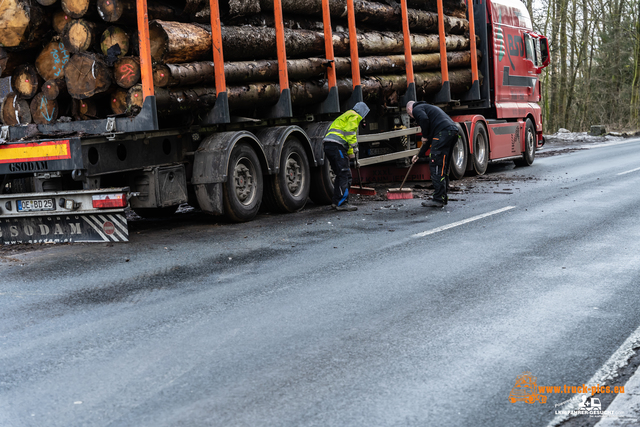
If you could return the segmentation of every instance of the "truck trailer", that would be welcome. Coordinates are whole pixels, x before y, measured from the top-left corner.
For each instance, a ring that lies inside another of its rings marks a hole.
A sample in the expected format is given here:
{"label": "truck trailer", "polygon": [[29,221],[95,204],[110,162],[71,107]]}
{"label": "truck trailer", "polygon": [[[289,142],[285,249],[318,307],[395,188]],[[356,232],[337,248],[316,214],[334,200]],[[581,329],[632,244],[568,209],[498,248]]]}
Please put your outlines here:
{"label": "truck trailer", "polygon": [[[324,54],[320,62],[323,75],[311,84],[291,81],[290,74],[296,62],[288,59],[287,43],[293,32],[284,25],[282,0],[269,0],[275,32],[275,50],[272,61],[263,61],[278,79],[276,84],[227,84],[232,66],[249,76],[257,62],[224,62],[239,53],[225,47],[231,30],[221,23],[221,14],[229,11],[215,0],[207,0],[210,26],[206,26],[212,60],[203,64],[210,87],[183,91],[159,87],[160,76],[174,65],[159,66],[157,34],[163,30],[165,56],[173,43],[183,43],[175,55],[189,54],[191,37],[174,38],[163,21],[148,19],[157,10],[144,0],[129,2],[137,28],[135,61],[139,64],[140,83],[127,91],[127,113],[97,118],[89,114],[81,120],[53,120],[46,94],[31,103],[31,111],[41,119],[26,122],[14,72],[11,92],[3,99],[0,134],[0,242],[4,244],[50,242],[110,242],[129,241],[125,209],[131,209],[145,218],[171,215],[185,202],[211,215],[223,215],[237,223],[254,219],[261,207],[284,213],[303,209],[309,198],[316,204],[330,204],[333,187],[331,170],[324,156],[322,141],[333,119],[360,101],[366,101],[372,110],[359,129],[358,142],[363,176],[372,182],[380,168],[400,171],[420,148],[419,130],[403,109],[408,101],[426,101],[443,108],[459,126],[460,137],[452,154],[450,175],[456,180],[467,174],[484,174],[490,161],[512,160],[520,165],[532,165],[536,149],[543,146],[540,73],[549,63],[548,39],[534,31],[528,11],[520,0],[467,0],[464,34],[468,40],[469,70],[450,71],[449,31],[459,20],[447,18],[442,0],[433,0],[433,12],[414,12],[404,0],[389,12],[400,15],[403,75],[385,79],[362,76],[370,58],[360,58],[366,47],[356,25],[362,3],[346,0],[348,59],[335,56],[334,48],[340,49],[331,23],[333,2],[321,0],[321,16]],[[434,17],[439,71],[428,76],[414,71],[414,63],[425,58],[416,53],[429,38],[414,37],[417,17]],[[98,81],[101,61],[78,50],[64,59],[89,62],[93,80]],[[180,123],[181,111],[187,101],[205,107],[188,123]],[[416,179],[430,179],[427,164],[414,166]],[[81,75],[73,76],[67,63],[66,87],[76,86]],[[26,33],[13,47],[4,45],[9,55],[26,41]],[[75,108],[85,107],[82,95],[73,100]],[[342,66],[350,71],[346,78],[337,78]],[[61,53],[56,47],[54,57],[59,68]],[[372,98],[372,84],[383,86]],[[32,2],[13,0],[14,4],[34,6]],[[107,73],[104,78],[111,83],[116,75]],[[250,99],[237,109],[237,99]],[[427,79],[437,74],[437,86]],[[117,102],[116,92],[105,92]],[[30,38],[38,32],[30,27]],[[410,5],[425,1],[408,0]],[[464,84],[456,81],[463,74]],[[65,43],[75,43],[66,36]]]}

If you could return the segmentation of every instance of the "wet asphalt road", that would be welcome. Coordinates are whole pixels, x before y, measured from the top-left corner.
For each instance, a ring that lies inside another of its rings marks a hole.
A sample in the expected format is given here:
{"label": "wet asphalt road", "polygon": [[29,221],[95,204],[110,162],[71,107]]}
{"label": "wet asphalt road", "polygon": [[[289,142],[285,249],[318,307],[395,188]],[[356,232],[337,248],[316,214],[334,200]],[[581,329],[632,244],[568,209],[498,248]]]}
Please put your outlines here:
{"label": "wet asphalt road", "polygon": [[531,168],[514,168],[510,163],[492,167],[485,179],[459,181],[464,190],[444,211],[421,208],[419,200],[355,202],[361,208],[355,213],[336,213],[312,206],[294,215],[264,215],[247,225],[215,224],[195,214],[132,225],[131,244],[57,246],[13,254],[2,253],[0,265],[0,427],[37,426],[545,426],[553,417],[553,405],[568,397],[552,394],[546,404],[509,403],[508,396],[517,375],[530,370],[542,385],[579,385],[587,381],[640,323],[640,228],[638,224],[640,171],[617,175],[640,166],[640,140],[537,159]]}

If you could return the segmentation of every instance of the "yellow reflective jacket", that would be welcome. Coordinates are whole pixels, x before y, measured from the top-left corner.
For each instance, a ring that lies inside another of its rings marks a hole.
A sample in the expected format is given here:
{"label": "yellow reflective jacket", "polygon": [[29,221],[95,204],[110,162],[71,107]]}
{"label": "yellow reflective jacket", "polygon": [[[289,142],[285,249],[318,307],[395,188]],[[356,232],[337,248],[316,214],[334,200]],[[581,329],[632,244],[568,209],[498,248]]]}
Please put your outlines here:
{"label": "yellow reflective jacket", "polygon": [[354,148],[357,147],[357,130],[360,122],[364,118],[354,111],[353,110],[349,110],[337,118],[331,125],[329,130],[324,138],[324,141],[331,141],[341,143],[347,150],[347,154],[350,155],[354,154]]}

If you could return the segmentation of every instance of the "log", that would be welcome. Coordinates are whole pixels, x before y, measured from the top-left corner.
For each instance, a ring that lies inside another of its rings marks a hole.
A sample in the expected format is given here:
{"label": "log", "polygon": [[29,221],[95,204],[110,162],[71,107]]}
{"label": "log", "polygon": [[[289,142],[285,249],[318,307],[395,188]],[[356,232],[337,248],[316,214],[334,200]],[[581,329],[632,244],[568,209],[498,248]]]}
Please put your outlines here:
{"label": "log", "polygon": [[[97,10],[102,19],[106,22],[116,22],[135,23],[137,14],[136,7],[136,0],[97,0]],[[171,5],[148,2],[147,7],[149,20],[180,21],[188,20],[192,17],[189,16],[192,12],[185,13],[186,7],[180,7],[182,2],[175,2]],[[194,21],[204,23],[210,23],[208,15],[200,19]],[[193,9],[193,4],[187,8]]]}
{"label": "log", "polygon": [[40,92],[34,96],[30,103],[30,112],[32,117],[32,121],[37,124],[52,124],[56,122],[59,114],[58,103],[56,99],[50,100],[41,92]]}
{"label": "log", "polygon": [[0,48],[0,78],[5,77],[10,77],[18,66],[25,63],[34,61],[38,53],[37,49],[33,49],[21,51],[9,51],[1,47]]}
{"label": "log", "polygon": [[116,91],[111,94],[111,109],[114,114],[118,115],[123,114],[127,112],[127,99],[128,91],[122,88],[118,88]]}
{"label": "log", "polygon": [[44,80],[50,80],[56,78],[64,78],[64,68],[70,57],[69,52],[64,43],[59,36],[54,36],[50,42],[44,47],[38,56],[35,61],[35,67]]}
{"label": "log", "polygon": [[96,0],[61,0],[61,5],[64,12],[74,19],[78,19],[84,17],[88,13],[96,10]]}
{"label": "log", "polygon": [[38,3],[43,6],[48,6],[52,5],[58,1],[56,0],[37,0]]}
{"label": "log", "polygon": [[[216,92],[214,86],[185,88],[179,87],[170,89],[158,88],[155,93],[158,112],[164,114],[171,114],[179,112],[204,110],[211,107],[215,104]],[[274,82],[260,82],[243,85],[234,85],[226,87],[230,109],[249,110],[275,104],[280,96],[279,84]],[[406,75],[381,75],[379,76],[366,76],[362,78],[362,88],[367,100],[371,102],[383,102],[397,105],[397,96],[406,90]],[[290,82],[292,103],[297,106],[313,105],[323,101],[329,92],[326,80],[316,81]],[[436,93],[442,87],[440,72],[423,72],[414,74],[419,98],[423,99]],[[451,70],[449,74],[452,93],[464,93],[471,85],[471,70]],[[143,100],[141,85],[137,85],[128,90],[127,104],[130,111],[136,112],[141,109]],[[340,96],[348,96],[352,89],[351,78],[338,80]]]}
{"label": "log", "polygon": [[[181,63],[192,62],[212,57],[212,44],[210,31],[203,26],[174,22],[154,21],[150,24],[151,54],[154,61],[169,63]],[[274,57],[276,52],[275,29],[263,27],[228,27],[222,27],[222,34],[225,59],[232,60],[259,59]],[[324,55],[324,35],[320,32],[305,30],[296,30],[286,29],[285,34],[285,41],[287,52],[287,57],[292,58]],[[369,32],[357,34],[360,55],[376,55],[404,52],[403,37],[401,33],[385,32]],[[422,53],[439,51],[439,37],[435,34],[411,34],[411,44],[413,53]],[[334,50],[336,55],[349,55],[349,33],[337,32],[333,34]],[[447,51],[465,50],[469,48],[469,38],[458,35],[446,36]]]}
{"label": "log", "polygon": [[126,56],[129,51],[129,36],[126,31],[119,27],[112,26],[103,31],[100,41],[101,52],[106,56],[110,58],[114,57],[119,58]]}
{"label": "log", "polygon": [[75,19],[68,23],[63,32],[63,36],[62,36],[65,46],[73,53],[75,53],[87,51],[94,46],[97,40],[97,27],[95,23],[84,19]]}
{"label": "log", "polygon": [[47,80],[42,86],[42,92],[48,100],[54,100],[58,98],[62,92],[66,92],[66,82],[64,78],[60,78],[56,79]]}
{"label": "log", "polygon": [[11,78],[11,85],[13,93],[23,99],[32,99],[38,92],[40,87],[43,82],[34,64],[28,63],[17,66]]}
{"label": "log", "polygon": [[[444,14],[446,15],[465,19],[467,10],[465,0],[445,0],[443,3]],[[409,8],[419,9],[435,13],[437,13],[437,3],[432,0],[407,0],[407,4]]]}
{"label": "log", "polygon": [[212,40],[210,31],[197,25],[184,23],[157,20],[151,22],[149,30],[151,43],[151,55],[153,60],[162,62],[173,63],[178,63],[191,62],[200,58],[212,55]]}
{"label": "log", "polygon": [[[169,68],[166,64],[157,63],[153,65],[153,78],[154,86],[161,87],[165,87],[169,84],[169,80],[171,76],[171,72]],[[215,81],[215,77],[212,73],[207,76],[202,76],[205,78],[207,83],[213,82]],[[193,65],[191,64],[184,64],[187,65]],[[195,64],[200,64],[199,62]]]}
{"label": "log", "polygon": [[41,42],[43,36],[49,29],[49,18],[40,5],[31,0],[5,0],[0,3],[0,46],[7,48],[10,47],[19,50],[35,47]]}
{"label": "log", "polygon": [[0,117],[5,125],[11,126],[28,124],[32,121],[29,104],[26,100],[20,98],[17,94],[10,92],[2,102],[0,105]]}
{"label": "log", "polygon": [[139,62],[139,57],[125,57],[118,60],[114,65],[114,79],[117,85],[124,89],[128,89],[140,82],[141,74]]}
{"label": "log", "polygon": [[58,10],[53,14],[52,19],[52,28],[57,34],[62,35],[66,26],[72,19],[72,18],[62,10]]}
{"label": "log", "polygon": [[72,115],[75,120],[90,120],[99,118],[99,112],[98,103],[94,100],[89,98],[84,100],[72,99]]}
{"label": "log", "polygon": [[111,85],[110,69],[102,59],[95,54],[81,52],[73,55],[70,59],[65,68],[65,78],[68,91],[72,98],[83,100],[89,98],[95,94],[107,91]]}

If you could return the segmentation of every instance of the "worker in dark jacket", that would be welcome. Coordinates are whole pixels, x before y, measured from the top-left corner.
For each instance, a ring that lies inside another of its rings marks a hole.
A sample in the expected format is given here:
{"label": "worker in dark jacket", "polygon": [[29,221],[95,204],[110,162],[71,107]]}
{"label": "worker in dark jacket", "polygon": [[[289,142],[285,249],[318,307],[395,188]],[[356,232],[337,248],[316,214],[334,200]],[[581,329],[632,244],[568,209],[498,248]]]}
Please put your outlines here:
{"label": "worker in dark jacket", "polygon": [[422,146],[418,154],[412,157],[413,164],[421,157],[425,156],[426,151],[430,149],[430,174],[434,189],[433,200],[422,202],[422,206],[429,207],[443,207],[448,203],[447,193],[448,175],[450,159],[453,148],[458,138],[458,127],[445,112],[438,107],[427,103],[410,101],[406,107],[407,113],[416,120],[422,131]]}
{"label": "worker in dark jacket", "polygon": [[354,211],[358,208],[348,204],[349,193],[348,190],[351,184],[352,179],[349,160],[355,158],[355,154],[354,150],[357,150],[357,130],[360,123],[370,110],[364,102],[359,102],[350,110],[340,116],[333,122],[324,138],[324,151],[327,158],[335,175],[334,190],[332,201],[332,208],[341,211]]}

